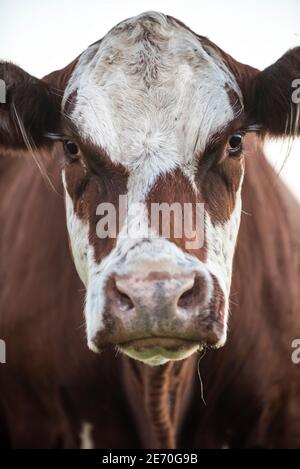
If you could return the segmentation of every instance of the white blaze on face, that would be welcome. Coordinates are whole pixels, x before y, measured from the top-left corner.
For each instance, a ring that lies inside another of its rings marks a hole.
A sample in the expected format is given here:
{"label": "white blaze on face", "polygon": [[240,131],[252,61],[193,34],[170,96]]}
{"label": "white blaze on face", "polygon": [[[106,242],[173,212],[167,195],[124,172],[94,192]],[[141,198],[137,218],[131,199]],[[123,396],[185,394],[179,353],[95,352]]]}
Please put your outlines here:
{"label": "white blaze on face", "polygon": [[90,139],[94,144],[103,148],[114,162],[118,162],[130,169],[135,169],[146,163],[148,174],[168,171],[177,166],[191,163],[196,153],[203,151],[212,135],[233,119],[234,115],[225,87],[227,86],[239,93],[237,84],[221,58],[211,51],[207,53],[200,41],[193,33],[161,14],[151,12],[125,21],[113,29],[98,43],[90,47],[82,54],[66,89],[64,98],[65,102],[72,92],[77,92],[75,107],[70,115],[84,137]]}
{"label": "white blaze on face", "polygon": [[[145,203],[149,190],[160,175],[179,167],[191,182],[193,189],[197,190],[194,179],[199,154],[204,151],[211,137],[236,117],[229,100],[227,89],[232,89],[240,97],[241,93],[233,76],[217,51],[201,44],[201,40],[190,31],[162,14],[150,12],[125,21],[114,28],[99,42],[89,47],[81,56],[65,91],[64,105],[72,93],[76,93],[75,105],[69,116],[82,136],[106,152],[113,162],[121,164],[128,169],[128,203]],[[196,271],[210,272],[216,275],[228,300],[231,275],[231,268],[241,209],[239,190],[232,218],[224,225],[214,225],[207,216],[206,232],[208,249],[207,265],[188,255],[167,240],[157,240],[144,245],[133,239],[119,237],[117,245],[99,266],[94,261],[93,250],[88,241],[88,227],[75,216],[71,198],[66,194],[67,218],[68,226],[75,263],[80,276],[87,287],[86,316],[89,341],[102,326],[102,316],[104,305],[104,291],[106,279],[116,268],[130,271],[137,258],[160,262],[170,261],[181,268],[193,266]],[[139,220],[125,220],[125,224],[139,221],[148,230],[146,215],[141,211]]]}

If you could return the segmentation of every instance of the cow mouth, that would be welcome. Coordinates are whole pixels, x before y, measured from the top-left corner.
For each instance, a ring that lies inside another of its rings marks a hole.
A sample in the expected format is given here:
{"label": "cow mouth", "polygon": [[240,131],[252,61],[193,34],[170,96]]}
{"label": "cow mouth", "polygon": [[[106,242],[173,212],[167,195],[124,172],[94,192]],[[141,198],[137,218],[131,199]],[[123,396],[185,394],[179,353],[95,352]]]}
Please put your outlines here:
{"label": "cow mouth", "polygon": [[118,349],[130,357],[148,364],[151,365],[156,365],[163,364],[170,360],[176,361],[186,358],[198,350],[201,350],[203,345],[199,342],[178,338],[154,337],[149,338],[144,338],[132,340],[118,345]]}

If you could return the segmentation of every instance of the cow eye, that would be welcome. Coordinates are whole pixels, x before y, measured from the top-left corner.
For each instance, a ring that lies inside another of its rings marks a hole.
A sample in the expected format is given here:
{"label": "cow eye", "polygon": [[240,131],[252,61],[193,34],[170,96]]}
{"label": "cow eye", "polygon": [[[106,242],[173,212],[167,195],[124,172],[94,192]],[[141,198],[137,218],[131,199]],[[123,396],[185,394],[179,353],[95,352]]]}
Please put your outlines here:
{"label": "cow eye", "polygon": [[79,149],[77,145],[77,144],[70,140],[64,140],[63,143],[64,149],[67,155],[71,156],[74,160],[74,157],[76,160],[76,157],[79,153]]}
{"label": "cow eye", "polygon": [[229,155],[231,156],[235,156],[239,155],[242,149],[242,146],[243,138],[241,133],[235,133],[230,137],[228,142],[229,148]]}

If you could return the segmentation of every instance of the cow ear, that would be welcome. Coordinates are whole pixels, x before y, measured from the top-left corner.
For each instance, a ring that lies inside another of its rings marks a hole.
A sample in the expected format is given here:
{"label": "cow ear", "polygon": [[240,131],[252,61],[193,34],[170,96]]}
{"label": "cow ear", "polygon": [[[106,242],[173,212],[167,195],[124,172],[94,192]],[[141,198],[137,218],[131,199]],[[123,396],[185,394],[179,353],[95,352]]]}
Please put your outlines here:
{"label": "cow ear", "polygon": [[51,140],[44,136],[48,133],[55,133],[59,131],[60,123],[60,97],[52,91],[51,87],[46,83],[30,75],[20,68],[8,62],[0,62],[0,85],[1,89],[0,98],[0,146],[6,150],[15,149],[26,149],[29,147],[38,148],[52,144]]}
{"label": "cow ear", "polygon": [[262,127],[262,133],[275,137],[294,136],[299,136],[300,132],[300,47],[297,47],[287,52],[276,62],[264,70],[256,74],[252,81],[250,88],[250,93],[247,93],[245,107],[250,120]]}

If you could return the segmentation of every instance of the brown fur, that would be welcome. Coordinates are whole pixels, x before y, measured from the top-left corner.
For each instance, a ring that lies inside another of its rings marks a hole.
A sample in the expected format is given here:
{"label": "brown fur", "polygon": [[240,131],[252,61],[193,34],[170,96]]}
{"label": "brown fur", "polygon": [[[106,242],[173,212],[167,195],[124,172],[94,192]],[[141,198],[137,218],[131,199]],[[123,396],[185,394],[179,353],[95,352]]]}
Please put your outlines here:
{"label": "brown fur", "polygon": [[[234,266],[229,340],[222,350],[208,352],[200,364],[207,406],[202,404],[195,357],[176,365],[177,370],[189,364],[190,387],[183,417],[170,429],[169,418],[160,407],[166,398],[162,395],[152,409],[154,421],[164,421],[169,431],[161,437],[144,423],[149,419],[148,397],[142,399],[135,389],[135,367],[139,368],[144,381],[155,371],[126,358],[115,358],[109,351],[99,357],[88,351],[85,342],[82,313],[83,292],[68,252],[63,199],[47,187],[33,162],[17,158],[6,160],[2,167],[1,190],[2,196],[1,213],[2,239],[1,250],[1,336],[8,344],[8,363],[0,368],[2,432],[6,429],[3,441],[15,447],[68,447],[77,445],[81,420],[89,420],[96,426],[93,435],[96,447],[156,446],[173,445],[176,433],[176,446],[217,447],[227,442],[232,446],[299,447],[299,370],[291,361],[291,341],[300,334],[299,305],[299,236],[300,219],[297,205],[275,176],[260,152],[248,155],[243,197],[244,210]],[[60,194],[62,189],[56,163],[48,160],[47,168]],[[177,412],[182,410],[182,398],[179,391],[176,401]],[[148,392],[162,385],[160,376],[159,384],[154,379]],[[287,206],[291,210],[293,218],[288,215]],[[14,199],[14,212],[9,210]],[[122,379],[117,370],[122,370]]]}
{"label": "brown fur", "polygon": [[[43,156],[42,163],[56,190],[49,188],[31,158],[17,156],[19,149],[25,149],[14,120],[12,104],[17,105],[25,129],[39,146],[45,146],[44,132],[62,131],[61,121],[57,114],[61,94],[76,61],[62,71],[51,74],[43,82],[30,77],[10,64],[0,64],[0,79],[4,76],[9,80],[9,102],[0,109],[0,136],[3,155],[0,159],[1,229],[0,260],[0,337],[7,342],[7,364],[0,366],[0,445],[7,447],[32,447],[63,448],[78,447],[82,422],[87,421],[93,424],[92,435],[95,447],[173,447],[218,448],[224,446],[248,448],[300,447],[300,371],[291,361],[291,341],[300,335],[300,222],[299,207],[266,162],[259,141],[254,145],[252,138],[246,139],[246,173],[242,196],[244,209],[234,262],[228,342],[220,351],[208,351],[199,363],[206,407],[203,402],[197,366],[200,356],[195,355],[184,361],[152,369],[123,356],[116,357],[113,350],[106,351],[100,357],[87,350],[82,314],[84,294],[69,253],[60,170],[62,154],[58,144]],[[245,122],[263,124],[262,134],[284,135],[285,122],[290,111],[288,82],[299,75],[299,48],[290,51],[276,64],[262,73],[238,63],[206,39],[199,37],[205,45],[220,52],[238,80],[244,95],[246,106]],[[101,173],[92,156],[93,149],[84,147],[83,155],[89,175],[83,204],[78,183],[86,177],[79,161],[73,165],[67,176],[78,214],[91,220],[92,208],[99,198],[114,198],[113,187],[125,188],[127,176],[120,168],[109,168],[103,154]],[[203,200],[210,202],[210,211],[225,220],[232,210],[232,199],[240,174],[240,161],[223,159],[225,139],[215,156],[219,162],[211,172],[206,167],[212,163],[200,154],[199,183]],[[188,184],[181,175],[175,174],[178,186],[178,196],[181,201],[184,193],[191,202]],[[98,259],[112,248],[111,243],[101,245],[92,240],[99,246]],[[149,199],[161,201],[157,189],[153,188]],[[23,84],[14,94],[15,83]],[[33,104],[36,111],[30,120]]]}

